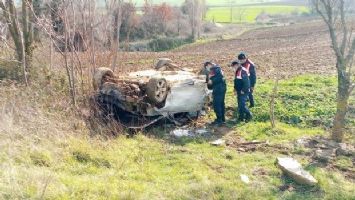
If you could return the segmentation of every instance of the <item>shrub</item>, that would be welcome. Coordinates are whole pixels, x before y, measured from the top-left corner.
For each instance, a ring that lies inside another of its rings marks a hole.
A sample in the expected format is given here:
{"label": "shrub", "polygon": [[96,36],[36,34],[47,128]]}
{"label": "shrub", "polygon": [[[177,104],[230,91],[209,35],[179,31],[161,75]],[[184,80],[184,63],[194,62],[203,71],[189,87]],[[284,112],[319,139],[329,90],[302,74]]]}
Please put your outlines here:
{"label": "shrub", "polygon": [[185,44],[191,43],[193,42],[192,39],[188,38],[187,39],[179,38],[157,38],[159,39],[155,39],[148,43],[148,47],[153,51],[163,51],[170,50],[176,48]]}
{"label": "shrub", "polygon": [[4,61],[0,60],[0,80],[3,79],[8,79],[19,80],[21,76],[21,71],[20,67],[19,67],[17,62],[13,61]]}
{"label": "shrub", "polygon": [[52,160],[51,155],[47,152],[32,152],[30,155],[31,160],[34,165],[39,166],[49,167],[51,164]]}
{"label": "shrub", "polygon": [[107,160],[103,158],[93,157],[88,153],[80,151],[74,151],[72,154],[75,160],[81,163],[90,163],[97,167],[100,167],[111,168],[111,163]]}

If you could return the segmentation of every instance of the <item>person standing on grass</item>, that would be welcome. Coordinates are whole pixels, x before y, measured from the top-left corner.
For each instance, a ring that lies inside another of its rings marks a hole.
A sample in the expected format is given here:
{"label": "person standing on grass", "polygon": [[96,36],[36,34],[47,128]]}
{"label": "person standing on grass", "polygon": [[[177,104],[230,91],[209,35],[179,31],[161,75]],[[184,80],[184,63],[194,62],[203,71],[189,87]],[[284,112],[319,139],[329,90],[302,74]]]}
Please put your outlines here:
{"label": "person standing on grass", "polygon": [[250,104],[250,108],[254,107],[255,105],[253,93],[256,82],[257,77],[256,75],[256,71],[254,63],[250,61],[250,60],[244,52],[241,52],[238,56],[238,60],[242,67],[244,67],[247,71],[249,77],[250,83],[250,90],[248,98],[249,98]]}
{"label": "person standing on grass", "polygon": [[252,119],[252,114],[249,110],[246,104],[247,101],[250,94],[250,82],[248,73],[247,69],[240,64],[239,61],[233,61],[231,65],[235,70],[234,89],[235,94],[237,95],[238,111],[238,119],[240,122],[244,120],[248,122]]}
{"label": "person standing on grass", "polygon": [[204,66],[209,72],[208,78],[208,82],[209,88],[213,89],[212,90],[213,102],[213,108],[216,115],[216,120],[211,124],[213,125],[222,126],[225,122],[225,100],[226,88],[227,88],[225,79],[223,73],[223,72],[220,66],[211,62],[212,61],[205,61]]}

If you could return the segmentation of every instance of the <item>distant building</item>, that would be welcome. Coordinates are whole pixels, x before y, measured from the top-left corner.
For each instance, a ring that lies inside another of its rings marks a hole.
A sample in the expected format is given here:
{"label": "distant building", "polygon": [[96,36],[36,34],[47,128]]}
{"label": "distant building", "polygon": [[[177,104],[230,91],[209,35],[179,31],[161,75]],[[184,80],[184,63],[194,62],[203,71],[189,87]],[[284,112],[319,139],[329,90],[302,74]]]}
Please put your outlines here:
{"label": "distant building", "polygon": [[257,23],[266,23],[271,21],[271,18],[267,13],[263,12],[259,14],[255,19]]}

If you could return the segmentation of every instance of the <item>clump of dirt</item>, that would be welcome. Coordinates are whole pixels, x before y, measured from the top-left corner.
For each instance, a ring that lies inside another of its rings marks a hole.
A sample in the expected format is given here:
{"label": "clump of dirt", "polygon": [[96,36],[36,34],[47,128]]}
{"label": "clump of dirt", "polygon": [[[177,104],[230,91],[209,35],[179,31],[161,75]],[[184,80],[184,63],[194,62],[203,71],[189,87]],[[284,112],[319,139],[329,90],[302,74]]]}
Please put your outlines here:
{"label": "clump of dirt", "polygon": [[342,172],[344,176],[350,179],[355,180],[355,148],[354,144],[338,143],[332,140],[319,136],[311,138],[300,138],[294,142],[295,147],[307,149],[305,152],[311,152],[304,155],[310,157],[312,163],[317,166],[333,170],[338,170]]}
{"label": "clump of dirt", "polygon": [[267,141],[254,141],[248,142],[243,139],[242,139],[235,141],[231,142],[227,142],[228,146],[235,149],[240,152],[252,152],[256,151],[269,152],[277,152],[286,155],[290,155],[291,151],[292,153],[292,147],[291,149],[288,145],[282,144],[272,144]]}
{"label": "clump of dirt", "polygon": [[234,131],[230,131],[225,137],[227,146],[231,148],[235,149],[239,152],[244,152],[242,153],[258,151],[267,152],[277,152],[282,154],[289,155],[292,151],[292,147],[289,146],[291,145],[285,144],[272,144],[268,141],[259,141],[255,140],[253,141],[249,141],[245,140],[242,136],[235,134],[235,132]]}

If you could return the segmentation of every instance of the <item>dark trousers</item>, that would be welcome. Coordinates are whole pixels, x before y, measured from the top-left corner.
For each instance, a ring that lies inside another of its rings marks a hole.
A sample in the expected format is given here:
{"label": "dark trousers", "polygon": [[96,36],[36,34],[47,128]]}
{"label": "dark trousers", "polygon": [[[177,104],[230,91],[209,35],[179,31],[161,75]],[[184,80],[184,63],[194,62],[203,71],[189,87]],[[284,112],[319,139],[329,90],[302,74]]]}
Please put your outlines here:
{"label": "dark trousers", "polygon": [[225,100],[226,88],[222,88],[222,91],[214,91],[213,94],[213,105],[214,111],[217,117],[216,122],[223,123],[221,122],[225,122]]}
{"label": "dark trousers", "polygon": [[248,100],[248,96],[249,98],[250,93],[246,93],[242,94],[239,92],[238,91],[237,97],[238,105],[238,109],[239,119],[242,120],[246,119],[250,119],[252,115],[247,106],[246,103]]}
{"label": "dark trousers", "polygon": [[253,94],[253,89],[250,89],[250,92],[248,98],[249,96],[250,106],[250,107],[254,107],[255,104]]}

